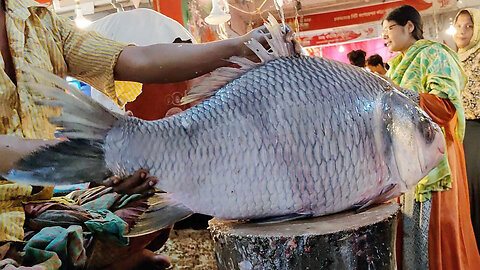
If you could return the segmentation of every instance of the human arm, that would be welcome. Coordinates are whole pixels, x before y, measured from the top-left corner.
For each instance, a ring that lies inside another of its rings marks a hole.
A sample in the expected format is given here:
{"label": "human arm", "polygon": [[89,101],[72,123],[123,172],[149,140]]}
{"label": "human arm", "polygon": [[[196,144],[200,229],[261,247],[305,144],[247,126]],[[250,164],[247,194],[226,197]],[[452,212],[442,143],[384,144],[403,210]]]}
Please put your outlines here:
{"label": "human arm", "polygon": [[[265,27],[260,27],[245,35],[236,38],[203,44],[159,44],[148,46],[128,46],[124,43],[114,41],[104,37],[93,31],[81,31],[75,28],[71,20],[52,14],[53,22],[56,35],[68,68],[67,74],[83,81],[102,91],[120,105],[132,99],[129,89],[117,88],[113,85],[113,80],[129,80],[143,83],[148,82],[160,83],[180,81],[199,76],[221,66],[231,65],[225,60],[234,55],[250,57],[254,54],[243,43],[252,39],[260,41],[263,45],[267,45],[264,38]],[[294,32],[287,28],[285,36],[286,44],[300,54],[301,47],[294,37]]]}
{"label": "human arm", "polygon": [[242,55],[242,46],[245,46],[240,38],[234,38],[225,40],[201,44],[179,44],[175,43],[167,44],[157,44],[149,46],[130,46],[125,48],[120,55],[115,66],[115,80],[136,81],[146,83],[166,83],[182,81],[197,77],[209,72],[219,67],[230,64],[225,60],[234,55]]}
{"label": "human arm", "polygon": [[[115,79],[120,80],[135,81],[145,83],[166,83],[183,81],[195,78],[210,72],[220,67],[232,64],[226,60],[233,56],[245,57],[250,59],[257,60],[255,54],[244,44],[253,39],[259,41],[263,46],[268,47],[265,37],[267,33],[266,27],[262,26],[257,28],[242,36],[234,38],[201,44],[180,44],[176,43],[162,44],[157,44],[149,46],[134,46],[126,47],[121,53],[115,67]],[[286,27],[284,38],[286,43],[289,48],[300,54],[302,50],[300,45],[296,40],[293,31],[288,27]]]}
{"label": "human arm", "polygon": [[[68,67],[68,75],[78,78],[104,92],[111,97],[114,93],[113,79],[121,81],[131,81],[143,83],[168,83],[188,80],[212,71],[219,67],[232,64],[226,60],[232,56],[238,56],[250,58],[254,57],[253,53],[244,43],[253,39],[268,47],[265,36],[269,36],[265,26],[259,27],[244,35],[234,38],[201,44],[173,43],[156,44],[148,46],[128,46],[124,43],[113,41],[93,31],[82,31],[76,28],[70,19],[53,14],[52,17],[60,39],[64,57]],[[301,53],[301,45],[296,41],[294,32],[287,26],[284,31],[284,38],[287,45],[298,53]]]}

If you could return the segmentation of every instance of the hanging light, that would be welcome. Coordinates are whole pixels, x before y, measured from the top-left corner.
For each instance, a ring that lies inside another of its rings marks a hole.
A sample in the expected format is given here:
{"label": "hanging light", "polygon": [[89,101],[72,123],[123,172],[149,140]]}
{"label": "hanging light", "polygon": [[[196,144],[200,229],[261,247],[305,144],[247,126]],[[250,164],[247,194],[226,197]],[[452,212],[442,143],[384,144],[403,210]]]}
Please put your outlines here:
{"label": "hanging light", "polygon": [[[227,13],[220,6],[218,2],[222,0],[212,0],[212,9],[209,15],[205,19],[205,21],[209,24],[214,25],[218,25],[226,22],[231,19],[231,15]],[[228,11],[228,4],[227,0],[224,0],[224,3]]]}
{"label": "hanging light", "polygon": [[75,0],[75,12],[76,16],[74,20],[77,27],[81,29],[87,28],[92,22],[84,17],[83,14],[82,10],[80,6],[80,2],[79,0]]}
{"label": "hanging light", "polygon": [[451,23],[449,27],[446,31],[446,34],[451,35],[453,36],[456,32],[456,29],[455,28]]}
{"label": "hanging light", "polygon": [[338,51],[341,53],[345,52],[345,47],[341,45],[341,46],[338,47]]}
{"label": "hanging light", "polygon": [[453,27],[453,22],[452,18],[448,19],[450,20],[449,26],[447,30],[445,32],[446,34],[451,35],[453,36],[456,32],[456,30],[454,26]]}

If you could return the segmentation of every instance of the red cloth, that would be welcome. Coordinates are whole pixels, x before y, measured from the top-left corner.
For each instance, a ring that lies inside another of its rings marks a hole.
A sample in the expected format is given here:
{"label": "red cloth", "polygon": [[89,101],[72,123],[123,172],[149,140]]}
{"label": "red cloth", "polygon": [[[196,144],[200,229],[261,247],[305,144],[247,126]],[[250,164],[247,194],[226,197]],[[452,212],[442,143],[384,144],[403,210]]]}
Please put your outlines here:
{"label": "red cloth", "polygon": [[161,84],[144,84],[142,88],[142,93],[137,97],[135,101],[126,104],[126,110],[132,111],[133,115],[144,120],[157,120],[189,108],[189,105],[179,105],[180,99],[184,96],[187,89],[188,82],[177,82],[179,83]]}

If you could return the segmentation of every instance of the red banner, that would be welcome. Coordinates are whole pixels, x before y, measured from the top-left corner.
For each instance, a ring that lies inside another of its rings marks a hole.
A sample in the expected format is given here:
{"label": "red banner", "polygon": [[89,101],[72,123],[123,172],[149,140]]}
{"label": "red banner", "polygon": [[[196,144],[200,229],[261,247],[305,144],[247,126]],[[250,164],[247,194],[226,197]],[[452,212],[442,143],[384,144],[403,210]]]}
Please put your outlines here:
{"label": "red banner", "polygon": [[368,39],[374,39],[379,37],[381,32],[381,26],[375,23],[368,23],[359,25],[342,27],[340,28],[326,29],[307,31],[300,32],[298,36],[301,42],[302,46],[308,47],[309,46],[315,46],[331,44],[350,42],[363,40]]}
{"label": "red banner", "polygon": [[354,40],[362,36],[362,33],[354,31],[349,30],[347,31],[337,31],[333,32],[323,33],[316,35],[304,37],[300,36],[301,44],[304,46],[315,46],[336,43],[341,43],[349,41]]}
{"label": "red banner", "polygon": [[[399,0],[395,1],[363,7],[337,11],[304,16],[304,17],[300,19],[300,31],[305,31],[330,28],[366,23],[377,21],[379,21],[384,18],[388,11],[402,5],[410,5],[414,7],[419,11],[423,11],[431,8],[433,4],[424,0]],[[294,25],[294,19],[287,20],[287,24]]]}

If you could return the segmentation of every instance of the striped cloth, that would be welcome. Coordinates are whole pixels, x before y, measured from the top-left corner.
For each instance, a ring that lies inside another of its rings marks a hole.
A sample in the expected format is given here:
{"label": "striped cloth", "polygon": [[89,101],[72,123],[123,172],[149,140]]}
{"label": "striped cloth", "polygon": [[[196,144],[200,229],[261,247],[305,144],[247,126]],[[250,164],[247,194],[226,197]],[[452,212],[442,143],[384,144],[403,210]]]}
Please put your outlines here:
{"label": "striped cloth", "polygon": [[[47,138],[54,138],[55,127],[48,122],[48,118],[57,112],[54,109],[42,106],[36,106],[33,99],[35,94],[26,87],[25,82],[37,80],[28,67],[33,66],[50,71],[62,77],[69,75],[85,82],[102,91],[121,106],[126,102],[132,100],[139,94],[139,90],[126,87],[115,89],[113,70],[118,56],[127,44],[109,40],[94,32],[83,32],[75,28],[73,22],[69,19],[58,16],[46,7],[32,0],[6,0],[6,27],[11,52],[16,72],[17,85],[15,85],[5,72],[5,64],[0,56],[0,64],[2,68],[0,72],[0,134],[14,135],[30,139]],[[0,181],[0,241],[21,241],[23,237],[23,225],[25,218],[22,207],[21,202],[31,200],[31,186],[13,184],[5,181]],[[47,199],[51,197],[53,188],[46,188],[41,194],[37,194],[35,199]]]}
{"label": "striped cloth", "polygon": [[115,90],[118,97],[117,100],[117,104],[123,107],[126,103],[135,100],[136,98],[142,91],[143,84],[137,82],[125,81],[115,81]]}

